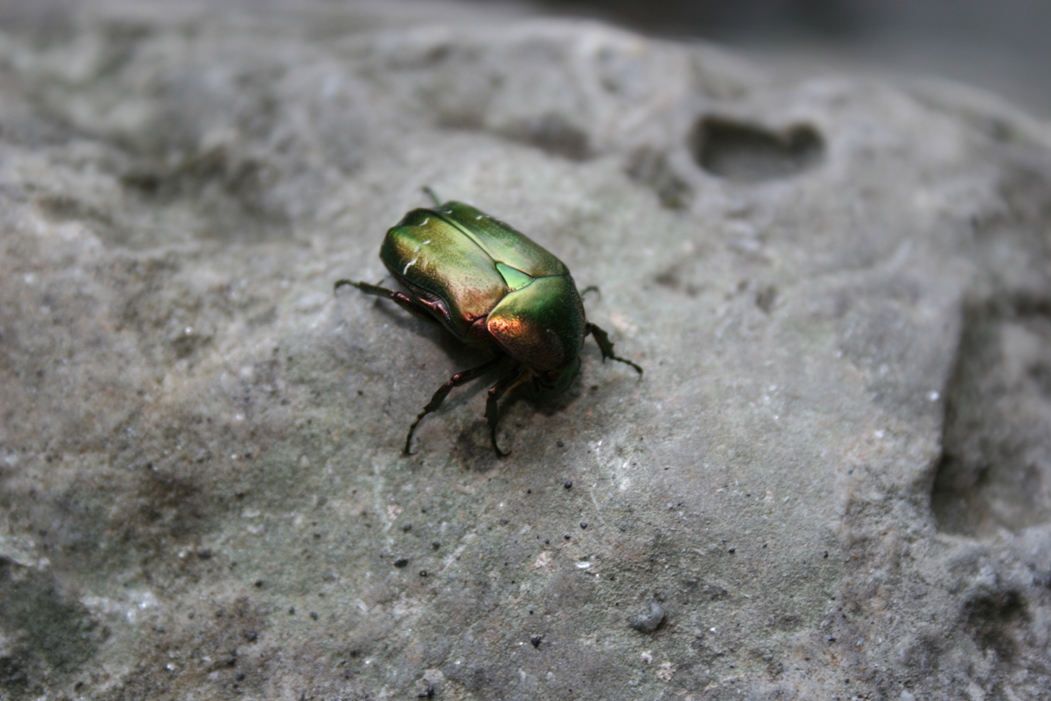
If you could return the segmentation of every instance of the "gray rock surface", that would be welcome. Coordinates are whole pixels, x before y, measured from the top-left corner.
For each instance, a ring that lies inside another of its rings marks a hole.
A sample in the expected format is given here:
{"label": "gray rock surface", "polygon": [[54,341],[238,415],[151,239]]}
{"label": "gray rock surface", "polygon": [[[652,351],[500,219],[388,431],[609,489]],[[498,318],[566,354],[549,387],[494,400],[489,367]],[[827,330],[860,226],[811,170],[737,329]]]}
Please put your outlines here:
{"label": "gray rock surface", "polygon": [[[237,5],[108,3],[30,5],[9,0],[0,6],[0,692],[6,699],[56,698],[461,699],[778,699],[1049,698],[1051,665],[1051,128],[983,94],[941,84],[889,84],[834,74],[793,75],[706,47],[659,43],[596,24],[520,19],[475,5]],[[602,287],[586,300],[589,317],[612,332],[619,353],[646,366],[645,378],[585,347],[581,380],[562,398],[505,402],[500,438],[511,457],[493,457],[483,416],[484,385],[460,390],[418,430],[416,456],[399,454],[407,426],[440,382],[480,357],[389,303],[331,287],[335,278],[382,279],[377,249],[386,226],[424,201],[422,184],[508,220],[565,259],[579,284]],[[649,633],[631,626],[657,606],[665,615]]]}

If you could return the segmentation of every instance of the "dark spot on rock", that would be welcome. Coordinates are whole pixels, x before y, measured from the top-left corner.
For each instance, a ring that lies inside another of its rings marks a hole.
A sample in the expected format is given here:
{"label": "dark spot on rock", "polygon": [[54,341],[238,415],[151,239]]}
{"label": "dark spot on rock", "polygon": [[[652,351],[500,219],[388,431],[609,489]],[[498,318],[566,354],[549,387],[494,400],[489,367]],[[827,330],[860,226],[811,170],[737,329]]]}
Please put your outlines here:
{"label": "dark spot on rock", "polygon": [[789,177],[813,168],[823,157],[824,145],[820,134],[810,125],[797,125],[782,131],[773,131],[756,125],[724,118],[707,116],[699,121],[690,136],[690,148],[698,165],[709,173],[729,180],[750,183]]}
{"label": "dark spot on rock", "polygon": [[756,305],[765,313],[769,314],[777,300],[778,292],[776,286],[772,285],[767,285],[759,289],[756,294]]}
{"label": "dark spot on rock", "polygon": [[665,153],[648,147],[643,147],[631,154],[625,171],[629,177],[652,190],[657,196],[662,206],[671,209],[683,209],[688,205],[692,195],[692,190],[686,181],[676,173],[669,163]]}
{"label": "dark spot on rock", "polygon": [[968,630],[971,636],[980,648],[995,650],[999,658],[1006,661],[1015,657],[1024,624],[1028,622],[1029,616],[1024,599],[1017,591],[1008,591],[990,592],[972,599],[964,605],[963,610]]}
{"label": "dark spot on rock", "polygon": [[542,641],[542,636],[538,635],[535,635],[530,638],[530,642],[534,648],[539,648]]}
{"label": "dark spot on rock", "polygon": [[521,120],[502,130],[503,135],[512,140],[533,146],[549,154],[574,161],[581,161],[591,156],[587,133],[582,129],[559,114],[549,114],[538,117]]}
{"label": "dark spot on rock", "polygon": [[404,557],[394,560],[393,565],[397,568],[402,568],[406,567],[409,563],[409,559]]}

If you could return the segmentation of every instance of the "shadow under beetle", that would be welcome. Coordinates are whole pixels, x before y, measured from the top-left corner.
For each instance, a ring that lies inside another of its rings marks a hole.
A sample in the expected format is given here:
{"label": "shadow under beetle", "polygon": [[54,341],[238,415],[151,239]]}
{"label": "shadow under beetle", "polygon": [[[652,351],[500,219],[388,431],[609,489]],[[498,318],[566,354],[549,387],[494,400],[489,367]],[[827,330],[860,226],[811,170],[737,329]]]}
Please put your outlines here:
{"label": "shadow under beetle", "polygon": [[346,284],[371,295],[389,298],[411,312],[441,324],[461,342],[488,348],[496,357],[482,365],[459,372],[441,385],[410,426],[403,451],[409,455],[413,433],[423,416],[437,410],[453,388],[476,379],[509,358],[514,364],[488,391],[485,413],[494,450],[499,458],[507,455],[497,445],[498,401],[506,392],[530,381],[537,392],[557,394],[567,389],[580,367],[579,354],[587,335],[594,336],[603,357],[629,364],[642,376],[642,367],[615,354],[607,333],[586,320],[583,302],[567,267],[562,261],[518,231],[467,204],[454,201],[442,203],[430,188],[423,188],[434,202],[433,208],[414,209],[386,233],[380,252],[381,261],[407,293],[344,278],[334,283],[334,291]]}

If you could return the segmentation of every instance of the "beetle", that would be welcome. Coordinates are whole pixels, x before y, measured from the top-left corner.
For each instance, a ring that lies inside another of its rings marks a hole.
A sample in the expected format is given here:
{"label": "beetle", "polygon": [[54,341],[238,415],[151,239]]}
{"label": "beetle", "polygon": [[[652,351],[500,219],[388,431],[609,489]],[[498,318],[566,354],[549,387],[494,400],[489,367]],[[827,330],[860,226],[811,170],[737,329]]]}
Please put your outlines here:
{"label": "beetle", "polygon": [[367,294],[388,298],[412,313],[439,323],[462,343],[488,348],[494,357],[482,365],[456,373],[437,390],[409,428],[403,452],[410,455],[413,434],[422,418],[438,409],[452,389],[478,378],[509,359],[511,367],[488,391],[485,413],[494,450],[499,458],[508,455],[497,445],[498,403],[506,392],[530,382],[538,393],[556,394],[565,391],[580,370],[579,353],[588,334],[595,338],[603,358],[628,364],[642,376],[643,367],[617,355],[606,331],[586,320],[582,298],[564,262],[512,227],[467,204],[455,201],[442,202],[430,188],[423,188],[435,206],[412,210],[387,232],[380,250],[380,258],[395,280],[408,291],[404,292],[342,278],[334,283],[334,291],[349,285]]}

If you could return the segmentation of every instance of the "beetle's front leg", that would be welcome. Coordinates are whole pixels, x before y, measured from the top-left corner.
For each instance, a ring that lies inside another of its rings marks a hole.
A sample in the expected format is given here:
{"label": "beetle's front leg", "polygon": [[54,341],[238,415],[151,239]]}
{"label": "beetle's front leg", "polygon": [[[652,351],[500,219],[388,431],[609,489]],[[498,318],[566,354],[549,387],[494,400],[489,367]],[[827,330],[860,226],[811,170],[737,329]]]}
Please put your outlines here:
{"label": "beetle's front leg", "polygon": [[435,392],[430,401],[419,414],[410,427],[406,440],[403,452],[406,455],[411,455],[410,446],[415,429],[424,416],[438,409],[453,388],[471,381],[481,376],[503,360],[503,357],[498,357],[480,366],[460,372],[454,375]]}
{"label": "beetle's front leg", "polygon": [[352,286],[367,294],[388,298],[409,311],[422,317],[433,321],[434,317],[429,309],[404,293],[363,282],[358,282],[347,279],[342,279],[335,282],[334,287],[334,294],[341,286]]}
{"label": "beetle's front leg", "polygon": [[600,349],[604,362],[607,358],[627,364],[636,369],[641,378],[643,370],[640,366],[633,362],[624,358],[615,355],[613,351],[614,345],[609,339],[608,334],[599,327],[591,323],[587,323],[585,335],[589,333],[593,335]]}
{"label": "beetle's front leg", "polygon": [[506,457],[511,452],[504,452],[499,449],[496,438],[499,414],[498,403],[499,399],[508,391],[527,381],[532,377],[533,373],[523,366],[518,366],[502,378],[488,390],[487,404],[485,414],[489,424],[492,444],[498,458]]}

